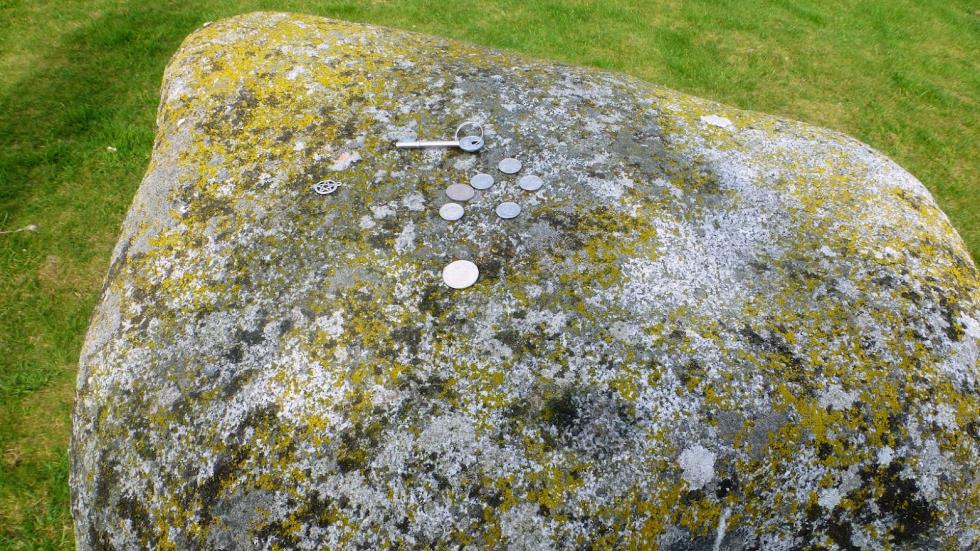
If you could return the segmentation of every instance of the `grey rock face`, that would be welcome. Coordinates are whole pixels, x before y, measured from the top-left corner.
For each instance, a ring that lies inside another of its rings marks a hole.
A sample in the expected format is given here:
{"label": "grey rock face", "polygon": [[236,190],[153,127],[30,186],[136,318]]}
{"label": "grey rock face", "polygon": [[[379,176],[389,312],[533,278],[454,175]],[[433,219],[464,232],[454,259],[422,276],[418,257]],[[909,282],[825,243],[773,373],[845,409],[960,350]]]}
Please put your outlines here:
{"label": "grey rock face", "polygon": [[[413,34],[310,17],[262,13],[217,22],[189,36],[166,71],[152,161],[124,226],[82,354],[72,444],[72,499],[79,549],[606,548],[962,548],[977,544],[978,525],[980,287],[976,268],[946,218],[920,183],[880,153],[837,133],[705,101],[622,76],[561,66]],[[391,145],[401,137],[448,138],[460,122],[483,121],[487,145],[476,155],[456,150],[401,151]],[[483,172],[497,180],[468,201],[463,219],[446,222],[438,214],[446,188]],[[481,272],[474,286],[456,291],[442,284],[442,268],[456,259],[472,260]],[[505,221],[493,211],[505,200],[520,204],[520,216]],[[329,177],[343,183],[332,195],[316,195],[312,184]],[[526,173],[542,177],[539,191],[523,191],[516,183]],[[519,174],[502,174],[496,165],[507,156],[522,161]]]}

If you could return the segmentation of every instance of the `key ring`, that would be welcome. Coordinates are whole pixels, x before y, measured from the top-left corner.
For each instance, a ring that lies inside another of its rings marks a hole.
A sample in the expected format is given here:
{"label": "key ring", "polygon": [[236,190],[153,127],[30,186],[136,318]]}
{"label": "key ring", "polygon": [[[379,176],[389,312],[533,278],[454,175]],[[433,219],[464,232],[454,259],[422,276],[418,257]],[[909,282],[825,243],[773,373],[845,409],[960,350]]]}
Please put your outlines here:
{"label": "key ring", "polygon": [[[463,123],[458,127],[454,136],[459,148],[464,151],[472,153],[477,151],[483,147],[484,143],[484,129],[482,124],[472,121],[468,121]],[[461,131],[467,127],[479,128],[479,136],[472,134],[460,137]]]}
{"label": "key ring", "polygon": [[[468,126],[471,126],[479,129],[479,134],[480,142],[482,143],[484,136],[484,130],[483,125],[474,121],[466,121],[461,124],[457,129],[454,136],[457,141],[461,141],[460,134],[461,131]],[[465,137],[477,136],[475,134],[467,134]]]}

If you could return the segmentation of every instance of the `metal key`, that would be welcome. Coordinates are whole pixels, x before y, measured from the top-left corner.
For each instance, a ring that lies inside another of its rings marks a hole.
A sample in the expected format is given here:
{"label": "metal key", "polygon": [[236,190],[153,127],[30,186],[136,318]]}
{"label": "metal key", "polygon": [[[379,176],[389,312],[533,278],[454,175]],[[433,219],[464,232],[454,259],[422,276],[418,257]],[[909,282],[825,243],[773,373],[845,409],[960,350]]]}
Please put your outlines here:
{"label": "metal key", "polygon": [[[420,148],[443,147],[458,147],[464,151],[469,152],[475,152],[481,149],[484,144],[484,130],[481,124],[469,121],[460,125],[457,129],[455,135],[455,140],[425,141],[399,141],[394,145],[398,148]],[[473,134],[469,134],[460,138],[460,134],[466,127],[471,127],[479,130],[479,135]]]}

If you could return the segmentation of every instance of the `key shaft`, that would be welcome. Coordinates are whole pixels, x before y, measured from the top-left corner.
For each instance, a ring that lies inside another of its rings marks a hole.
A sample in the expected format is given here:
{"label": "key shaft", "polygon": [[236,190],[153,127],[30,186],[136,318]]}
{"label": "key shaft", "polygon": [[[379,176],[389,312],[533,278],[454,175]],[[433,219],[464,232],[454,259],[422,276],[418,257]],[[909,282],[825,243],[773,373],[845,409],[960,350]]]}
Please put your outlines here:
{"label": "key shaft", "polygon": [[460,143],[459,140],[432,140],[428,141],[404,141],[396,142],[395,146],[398,148],[419,148],[442,147],[459,147]]}

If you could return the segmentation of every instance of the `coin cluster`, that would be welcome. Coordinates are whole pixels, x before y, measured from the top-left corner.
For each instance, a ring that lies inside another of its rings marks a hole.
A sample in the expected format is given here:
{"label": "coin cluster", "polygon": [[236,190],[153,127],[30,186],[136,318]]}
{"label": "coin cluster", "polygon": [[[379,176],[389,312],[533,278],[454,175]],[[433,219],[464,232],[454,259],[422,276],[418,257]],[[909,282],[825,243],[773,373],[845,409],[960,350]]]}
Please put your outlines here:
{"label": "coin cluster", "polygon": [[[476,190],[485,190],[490,188],[496,183],[492,174],[478,173],[471,178],[469,184],[453,184],[446,188],[445,193],[452,202],[446,203],[440,207],[439,214],[445,221],[457,221],[463,217],[465,210],[461,202],[467,202],[475,196]],[[446,285],[455,289],[464,289],[474,284],[479,277],[479,269],[473,262],[466,260],[454,260],[443,269],[443,280]],[[499,219],[513,219],[520,215],[522,206],[512,201],[505,201],[497,205],[494,210]],[[520,177],[517,184],[521,189],[531,192],[539,190],[544,184],[543,178],[530,174]],[[517,174],[522,168],[521,160],[509,157],[500,161],[497,166],[500,172],[507,175]]]}

